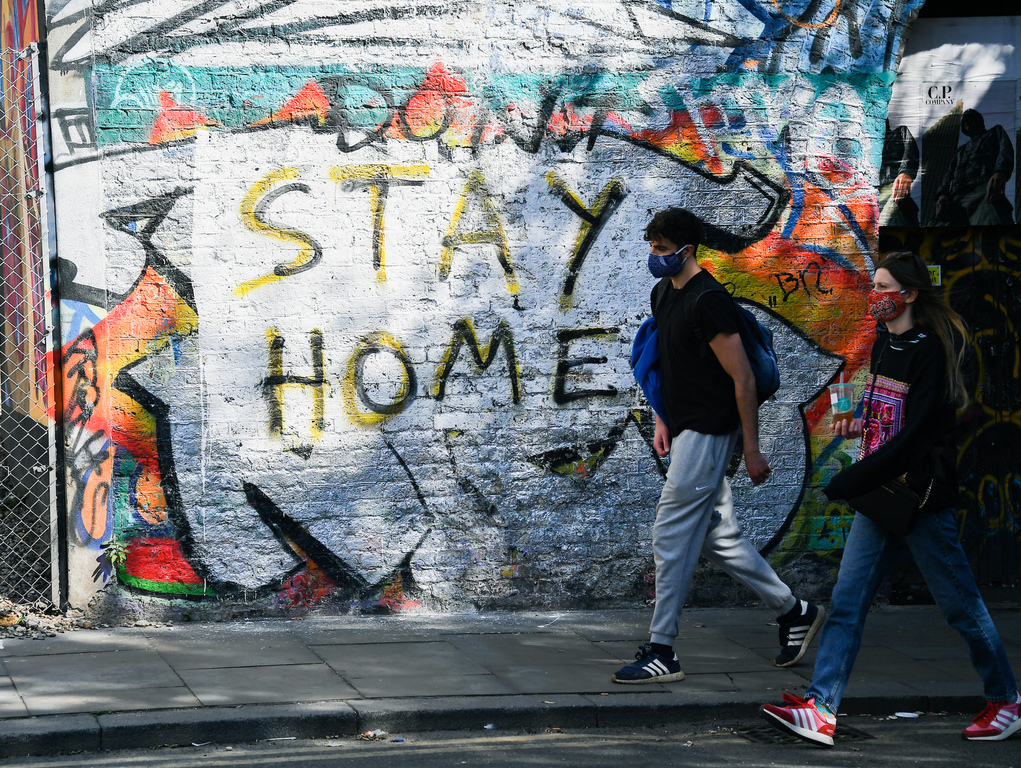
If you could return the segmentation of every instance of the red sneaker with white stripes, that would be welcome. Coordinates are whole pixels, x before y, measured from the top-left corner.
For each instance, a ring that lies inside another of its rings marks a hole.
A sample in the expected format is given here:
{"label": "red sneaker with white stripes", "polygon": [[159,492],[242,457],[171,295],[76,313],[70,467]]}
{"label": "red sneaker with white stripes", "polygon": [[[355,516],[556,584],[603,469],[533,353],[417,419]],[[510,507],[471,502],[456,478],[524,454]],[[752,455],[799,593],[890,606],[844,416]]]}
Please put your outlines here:
{"label": "red sneaker with white stripes", "polygon": [[1021,693],[1016,693],[1013,701],[1003,702],[990,702],[974,720],[972,724],[963,731],[962,736],[969,740],[1004,740],[1021,730]]}
{"label": "red sneaker with white stripes", "polygon": [[825,705],[816,703],[813,697],[807,700],[786,692],[783,696],[786,706],[763,705],[762,710],[763,717],[772,725],[819,746],[833,746],[836,717]]}

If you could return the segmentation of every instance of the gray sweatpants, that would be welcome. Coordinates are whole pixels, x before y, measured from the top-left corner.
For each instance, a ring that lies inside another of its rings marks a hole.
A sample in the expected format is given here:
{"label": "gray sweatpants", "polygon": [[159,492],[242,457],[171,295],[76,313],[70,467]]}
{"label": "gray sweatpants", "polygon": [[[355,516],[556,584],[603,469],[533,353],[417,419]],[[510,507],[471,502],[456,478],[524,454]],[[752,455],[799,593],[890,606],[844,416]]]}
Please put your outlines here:
{"label": "gray sweatpants", "polygon": [[742,534],[735,518],[732,493],[725,472],[736,442],[737,433],[717,436],[686,430],[673,438],[666,481],[658,503],[653,534],[653,546],[656,569],[656,600],[651,627],[651,642],[672,646],[678,631],[678,623],[696,565],[700,554],[754,592],[779,616],[793,608],[796,602],[789,587],[780,580],[770,566]]}

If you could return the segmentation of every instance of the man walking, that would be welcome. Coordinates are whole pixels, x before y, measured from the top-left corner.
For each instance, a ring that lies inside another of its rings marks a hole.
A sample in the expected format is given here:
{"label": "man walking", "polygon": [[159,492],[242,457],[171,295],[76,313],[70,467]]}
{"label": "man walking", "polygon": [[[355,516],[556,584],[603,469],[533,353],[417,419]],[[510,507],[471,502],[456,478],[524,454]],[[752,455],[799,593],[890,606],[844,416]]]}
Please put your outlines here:
{"label": "man walking", "polygon": [[671,456],[665,484],[657,508],[652,540],[656,567],[656,600],[651,627],[651,642],[641,647],[635,661],[617,671],[610,679],[625,684],[671,682],[685,678],[673,646],[680,616],[700,553],[756,594],[779,616],[781,649],[773,664],[786,668],[800,660],[824,619],[824,610],[795,597],[741,532],[734,515],[732,494],[725,473],[741,427],[746,468],[753,483],[760,484],[768,479],[771,470],[759,447],[755,380],[739,333],[737,309],[728,292],[694,260],[703,235],[703,226],[694,213],[673,207],[657,213],[646,228],[645,238],[650,244],[649,269],[655,277],[669,278],[653,290],[653,310],[658,331],[662,390],[668,421],[656,417],[654,448],[662,456]]}

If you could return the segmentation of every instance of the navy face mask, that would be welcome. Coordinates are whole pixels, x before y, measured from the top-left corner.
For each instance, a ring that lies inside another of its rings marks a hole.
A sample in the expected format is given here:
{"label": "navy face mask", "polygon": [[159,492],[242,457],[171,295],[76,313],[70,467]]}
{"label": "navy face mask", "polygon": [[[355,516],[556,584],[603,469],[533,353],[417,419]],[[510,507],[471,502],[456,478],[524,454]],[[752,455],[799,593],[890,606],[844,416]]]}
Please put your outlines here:
{"label": "navy face mask", "polygon": [[683,247],[675,253],[667,255],[661,255],[650,252],[648,259],[648,268],[652,275],[657,278],[669,277],[675,275],[682,269],[687,257],[678,257],[684,249]]}

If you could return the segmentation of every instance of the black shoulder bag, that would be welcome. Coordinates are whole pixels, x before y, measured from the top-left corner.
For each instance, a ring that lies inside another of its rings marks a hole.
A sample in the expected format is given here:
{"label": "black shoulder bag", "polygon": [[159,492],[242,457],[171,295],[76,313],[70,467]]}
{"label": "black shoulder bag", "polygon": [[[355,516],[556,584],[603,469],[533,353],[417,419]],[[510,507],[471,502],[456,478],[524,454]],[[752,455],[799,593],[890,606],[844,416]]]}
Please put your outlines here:
{"label": "black shoulder bag", "polygon": [[[931,480],[923,498],[908,487],[900,478],[886,483],[864,494],[848,499],[849,505],[858,513],[863,514],[888,533],[897,536],[905,536],[912,531],[917,521],[921,508],[927,503],[935,479]],[[875,386],[879,373],[879,366],[887,345],[883,346],[876,364],[876,369],[873,375],[869,396],[868,408],[863,425],[867,426],[871,416]]]}

